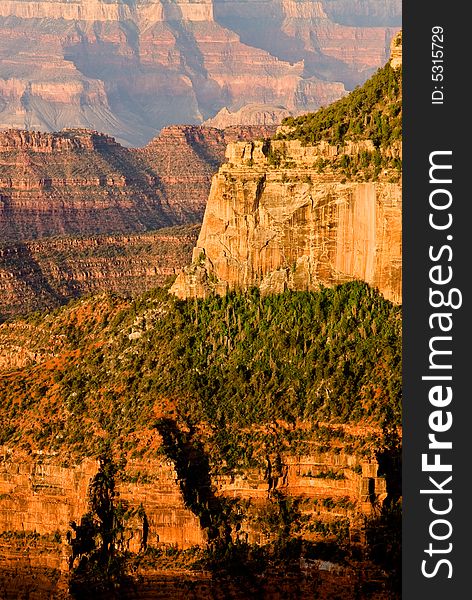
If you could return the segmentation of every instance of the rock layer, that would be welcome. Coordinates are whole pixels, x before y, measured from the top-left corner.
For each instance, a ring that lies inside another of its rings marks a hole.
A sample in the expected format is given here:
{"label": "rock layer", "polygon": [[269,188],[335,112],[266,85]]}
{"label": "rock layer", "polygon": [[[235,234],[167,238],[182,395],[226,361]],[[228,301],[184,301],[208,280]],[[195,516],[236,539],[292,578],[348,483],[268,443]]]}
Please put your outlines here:
{"label": "rock layer", "polygon": [[292,115],[289,111],[282,107],[259,104],[247,104],[238,111],[232,112],[225,107],[219,111],[216,116],[205,121],[205,125],[215,127],[222,129],[242,123],[259,126],[264,125],[279,125],[283,119]]}
{"label": "rock layer", "polygon": [[146,147],[138,150],[128,150],[108,136],[86,130],[71,130],[58,133],[43,133],[13,130],[0,133],[0,243],[17,243],[21,241],[61,235],[92,235],[142,232],[169,225],[201,221],[211,181],[211,177],[223,160],[226,141],[246,139],[273,133],[274,129],[269,127],[232,128],[225,132],[213,128],[184,126],[174,126],[166,129]]}
{"label": "rock layer", "polygon": [[385,61],[390,38],[398,28],[401,8],[397,0],[356,3],[307,0],[296,2],[288,0],[242,2],[202,0],[191,2],[78,0],[74,2],[42,0],[5,0],[0,3],[0,126],[54,131],[67,127],[85,127],[109,133],[125,144],[139,146],[148,142],[164,126],[177,123],[201,123],[225,107],[233,113],[248,104],[258,103],[283,106],[290,112],[313,110],[336,99],[348,89],[362,82]]}
{"label": "rock layer", "polygon": [[185,227],[176,227],[143,234],[73,238],[57,238],[0,246],[0,319],[36,310],[52,309],[69,300],[86,294],[109,291],[124,295],[137,294],[165,283],[166,279],[176,273],[188,263],[199,232],[200,225]]}
{"label": "rock layer", "polygon": [[[320,173],[317,165],[320,158],[327,160],[344,154],[353,155],[375,149],[370,141],[348,144],[343,148],[322,143],[315,147],[303,147],[299,141],[272,141],[269,147],[262,142],[229,144],[227,151],[227,161],[214,177],[201,231],[193,256],[193,265],[178,277],[171,290],[179,297],[204,296],[213,291],[224,293],[227,289],[244,288],[257,285],[267,292],[279,292],[285,289],[317,289],[319,284],[330,285],[354,279],[362,279],[378,289],[393,302],[401,302],[401,183],[392,181],[387,171],[377,182],[348,181],[338,173]],[[275,169],[270,158],[277,154],[284,156],[284,162]]]}
{"label": "rock layer", "polygon": [[133,159],[128,150],[117,144],[113,138],[94,132],[80,130],[53,134],[45,134],[23,131],[10,131],[0,134],[0,239],[5,242],[68,234],[92,234],[141,231],[172,224],[172,216],[164,213],[164,194],[159,190],[152,172],[145,164]]}
{"label": "rock layer", "polygon": [[[235,476],[214,474],[213,483],[218,496],[248,501],[247,522],[241,531],[251,543],[259,544],[268,542],[257,515],[264,506],[270,505],[271,494],[278,491],[290,497],[316,501],[317,513],[310,515],[328,523],[341,518],[372,514],[374,501],[382,503],[387,496],[385,479],[378,475],[378,465],[375,461],[363,460],[343,452],[325,452],[304,456],[282,458],[281,476],[268,478],[267,471],[254,469]],[[78,522],[87,509],[87,487],[98,468],[98,461],[88,459],[79,464],[66,467],[48,457],[20,457],[3,448],[0,463],[0,535],[10,533],[12,537],[34,533],[41,538],[38,543],[44,550],[37,556],[32,548],[29,567],[50,567],[67,572],[71,550],[66,539],[72,521]],[[143,521],[139,517],[128,523],[125,536],[130,552],[139,552],[145,535],[147,544],[154,548],[174,545],[181,548],[205,544],[206,535],[197,518],[185,504],[178,476],[171,460],[129,460],[118,487],[119,499],[130,508],[142,506],[146,514],[148,528],[147,535],[143,533]],[[2,542],[6,556],[13,551],[15,544]],[[310,539],[323,539],[323,533],[304,533]],[[339,475],[334,479],[323,475],[334,471]],[[25,552],[27,540],[23,540],[23,560],[30,552]],[[323,508],[323,499],[330,499],[330,504]],[[353,533],[357,521],[352,519]],[[57,543],[52,543],[55,534]]]}

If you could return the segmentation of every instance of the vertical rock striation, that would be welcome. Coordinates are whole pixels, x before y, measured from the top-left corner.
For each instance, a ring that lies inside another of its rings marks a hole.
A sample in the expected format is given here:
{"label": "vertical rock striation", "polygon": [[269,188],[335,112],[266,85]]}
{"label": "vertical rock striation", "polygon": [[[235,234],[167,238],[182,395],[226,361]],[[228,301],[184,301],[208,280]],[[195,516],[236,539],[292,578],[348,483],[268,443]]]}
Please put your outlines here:
{"label": "vertical rock striation", "polygon": [[[315,147],[304,147],[297,141],[272,141],[269,148],[262,142],[229,144],[227,151],[227,161],[214,177],[200,235],[193,253],[193,264],[177,278],[172,290],[179,297],[204,296],[212,292],[223,293],[229,289],[259,286],[265,291],[278,292],[284,289],[315,290],[320,284],[329,285],[362,278],[394,302],[401,302],[401,187],[386,170],[378,181],[348,181],[337,172],[321,173],[316,165],[318,160],[373,151],[373,145],[369,141],[338,147],[322,143]],[[278,152],[284,155],[284,164],[276,168],[270,164],[270,156]]]}

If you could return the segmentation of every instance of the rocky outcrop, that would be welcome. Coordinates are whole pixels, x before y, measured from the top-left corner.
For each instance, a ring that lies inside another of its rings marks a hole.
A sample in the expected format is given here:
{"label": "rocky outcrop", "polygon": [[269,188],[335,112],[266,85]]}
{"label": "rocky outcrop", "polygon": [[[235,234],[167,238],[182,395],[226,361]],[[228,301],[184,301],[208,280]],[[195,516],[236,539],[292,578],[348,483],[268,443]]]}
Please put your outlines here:
{"label": "rocky outcrop", "polygon": [[[58,532],[63,539],[61,568],[68,569],[66,532],[70,530],[70,521],[80,522],[80,518],[87,510],[87,488],[98,467],[98,462],[90,460],[69,468],[43,460],[15,462],[8,454],[3,456],[0,466],[0,532],[34,532],[42,536]],[[131,506],[138,507],[143,504],[149,524],[149,544],[155,547],[159,544],[175,544],[182,548],[203,543],[204,537],[198,520],[184,504],[176,473],[171,463],[165,461],[145,464],[134,461],[129,468],[119,489],[120,498]],[[129,532],[128,547],[133,552],[139,551],[143,537],[142,522],[135,522]]]}
{"label": "rocky outcrop", "polygon": [[253,0],[246,2],[200,0],[196,2],[124,1],[79,0],[74,2],[39,0],[8,0],[0,2],[0,127],[54,131],[67,127],[85,127],[107,132],[126,145],[140,146],[146,144],[164,126],[177,123],[200,123],[215,116],[223,107],[245,119],[247,112],[237,113],[242,106],[253,103],[281,106],[293,113],[315,109],[332,101],[366,78],[385,61],[389,40],[398,27],[401,8],[396,0],[356,3],[307,0],[300,2],[278,0],[269,4]]}
{"label": "rocky outcrop", "polygon": [[138,293],[160,284],[189,262],[191,247],[195,244],[198,227],[155,233],[155,229],[169,224],[201,222],[211,184],[211,178],[223,161],[227,142],[273,136],[274,126],[234,126],[223,130],[199,126],[173,126],[164,129],[147,147],[131,150],[123,147],[111,137],[87,130],[71,130],[58,133],[44,133],[15,130],[0,133],[0,318],[37,309],[50,308],[83,294],[109,290],[126,294]]}
{"label": "rocky outcrop", "polygon": [[401,68],[402,64],[402,32],[400,32],[392,39],[391,46],[390,63],[392,68],[396,69]]}
{"label": "rocky outcrop", "polygon": [[71,299],[87,294],[109,291],[124,295],[134,295],[163,284],[168,277],[173,275],[189,262],[198,234],[200,225],[170,228],[144,234],[72,238],[57,238],[0,246],[0,319],[18,314],[43,309],[51,309]]}
{"label": "rocky outcrop", "polygon": [[225,107],[220,110],[216,116],[205,121],[205,125],[222,129],[230,126],[234,126],[243,123],[250,125],[267,125],[276,126],[280,124],[284,118],[292,115],[287,109],[282,107],[259,104],[247,104],[237,111],[232,112]]}
{"label": "rocky outcrop", "polygon": [[87,130],[70,130],[59,133],[43,133],[13,130],[0,133],[0,243],[10,243],[53,236],[70,235],[130,234],[150,230],[169,225],[201,221],[213,174],[224,159],[225,141],[245,140],[272,134],[275,128],[265,127],[230,128],[227,133],[213,128],[185,126],[174,126],[166,129],[144,149],[130,150],[120,145],[111,137]]}
{"label": "rocky outcrop", "polygon": [[[322,143],[317,146],[302,146],[298,140],[229,144],[227,151],[227,161],[214,178],[199,238],[193,253],[193,263],[177,279],[171,290],[179,297],[204,296],[212,292],[225,293],[228,289],[260,286],[264,292],[279,292],[284,289],[315,290],[320,284],[331,285],[354,279],[362,279],[378,289],[393,302],[401,302],[401,184],[387,170],[375,181],[350,181],[333,169],[320,172],[320,159],[328,163],[344,155],[351,156],[375,150],[372,142],[347,143],[343,148]],[[394,152],[401,153],[399,147]]]}

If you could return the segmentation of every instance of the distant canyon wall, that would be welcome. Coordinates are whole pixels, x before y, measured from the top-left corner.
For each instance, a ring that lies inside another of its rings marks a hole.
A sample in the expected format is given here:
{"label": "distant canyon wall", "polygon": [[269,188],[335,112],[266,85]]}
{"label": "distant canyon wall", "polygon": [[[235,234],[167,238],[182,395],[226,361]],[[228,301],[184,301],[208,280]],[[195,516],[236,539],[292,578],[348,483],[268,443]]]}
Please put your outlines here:
{"label": "distant canyon wall", "polygon": [[0,132],[0,243],[9,243],[62,235],[92,235],[141,232],[171,225],[194,223],[201,221],[212,177],[224,159],[225,146],[228,141],[248,139],[273,133],[274,127],[235,127],[222,131],[216,128],[193,126],[174,126],[165,129],[148,145],[140,149],[130,150],[120,145],[112,137],[88,130],[69,130],[58,133],[43,133],[15,130]]}
{"label": "distant canyon wall", "polygon": [[169,228],[141,234],[73,238],[69,237],[48,239],[0,246],[0,319],[37,310],[52,309],[70,300],[84,295],[106,291],[127,295],[135,295],[165,283],[168,277],[175,275],[191,258],[192,249],[196,241],[200,225]]}
{"label": "distant canyon wall", "polygon": [[[15,130],[0,132],[0,318],[39,309],[51,309],[71,298],[106,290],[127,294],[139,293],[164,282],[168,276],[175,274],[189,262],[204,212],[213,175],[224,160],[227,142],[271,135],[276,131],[274,126],[235,126],[223,130],[199,126],[172,126],[165,129],[145,147],[131,150],[120,145],[112,137],[87,130],[70,130],[59,133],[44,133]],[[178,227],[173,229],[156,230],[170,225]],[[179,228],[179,224],[195,224]]]}
{"label": "distant canyon wall", "polygon": [[[390,40],[400,26],[401,4],[396,0],[358,2],[336,1],[250,0],[246,2],[202,0],[191,2],[77,0],[73,2],[42,0],[5,0],[0,3],[0,127],[54,131],[67,127],[91,128],[111,134],[124,145],[139,146],[146,144],[166,125],[185,123],[198,124],[213,117],[223,109],[237,115],[238,123],[266,124],[271,115],[296,114],[328,104],[365,79],[387,59]],[[267,106],[267,117],[263,111],[239,110],[255,104]]]}
{"label": "distant canyon wall", "polygon": [[[193,264],[179,275],[171,290],[180,298],[204,296],[212,292],[225,293],[228,289],[245,288],[256,285],[266,292],[279,292],[285,289],[314,290],[321,284],[330,285],[360,278],[380,290],[384,296],[395,302],[401,302],[402,279],[401,268],[401,183],[397,177],[385,170],[376,181],[351,181],[337,171],[320,172],[319,159],[330,160],[344,154],[352,155],[375,150],[372,142],[349,143],[344,147],[331,146],[323,142],[317,146],[305,147],[298,141],[272,141],[269,147],[262,142],[229,144],[227,151],[227,161],[214,177],[200,235],[193,253]],[[282,164],[271,165],[271,157],[278,154],[283,157]],[[391,151],[401,155],[401,146]]]}

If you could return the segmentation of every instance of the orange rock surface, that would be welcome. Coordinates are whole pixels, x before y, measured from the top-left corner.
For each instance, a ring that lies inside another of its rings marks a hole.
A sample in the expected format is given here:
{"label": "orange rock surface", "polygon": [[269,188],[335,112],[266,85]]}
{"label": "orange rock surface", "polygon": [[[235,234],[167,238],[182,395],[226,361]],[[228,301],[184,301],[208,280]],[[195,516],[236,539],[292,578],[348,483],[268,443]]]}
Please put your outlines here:
{"label": "orange rock surface", "polygon": [[379,290],[393,302],[401,302],[401,182],[391,182],[387,173],[377,182],[348,181],[338,173],[320,173],[315,166],[316,159],[373,150],[371,141],[348,144],[344,149],[322,143],[314,147],[304,147],[297,141],[271,141],[272,151],[284,153],[285,163],[275,169],[270,165],[269,152],[262,142],[228,144],[227,161],[214,177],[200,235],[193,253],[193,264],[179,275],[171,290],[179,297],[205,296],[212,290],[223,294],[227,289],[244,288],[257,285],[267,292],[279,292],[285,289],[314,290],[321,284],[330,285],[360,278]]}

